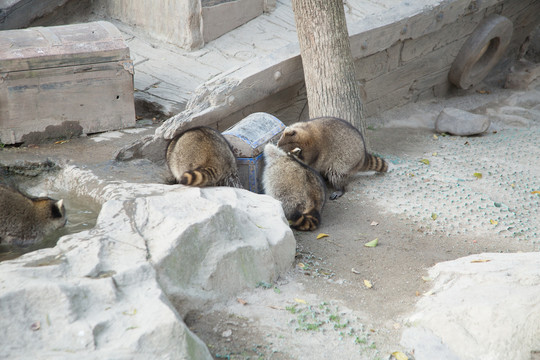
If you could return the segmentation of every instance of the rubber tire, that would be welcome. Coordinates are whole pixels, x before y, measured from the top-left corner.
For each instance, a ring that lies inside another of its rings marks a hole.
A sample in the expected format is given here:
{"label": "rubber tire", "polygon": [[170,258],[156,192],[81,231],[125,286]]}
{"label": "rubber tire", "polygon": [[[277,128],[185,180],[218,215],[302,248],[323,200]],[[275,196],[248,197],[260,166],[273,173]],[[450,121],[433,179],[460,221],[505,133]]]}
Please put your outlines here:
{"label": "rubber tire", "polygon": [[488,74],[491,69],[497,64],[504,54],[511,40],[513,31],[513,25],[512,21],[505,17],[495,14],[493,14],[482,21],[463,45],[460,50],[450,69],[448,77],[449,81],[460,89],[467,89],[481,82]]}

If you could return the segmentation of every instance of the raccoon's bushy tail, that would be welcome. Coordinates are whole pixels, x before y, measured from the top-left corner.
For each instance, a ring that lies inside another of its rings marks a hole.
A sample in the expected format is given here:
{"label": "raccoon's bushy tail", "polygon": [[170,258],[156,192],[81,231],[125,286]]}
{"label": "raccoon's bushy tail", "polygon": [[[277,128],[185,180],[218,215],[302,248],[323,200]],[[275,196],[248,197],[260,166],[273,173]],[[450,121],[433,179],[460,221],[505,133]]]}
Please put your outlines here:
{"label": "raccoon's bushy tail", "polygon": [[307,212],[302,213],[296,212],[291,219],[289,219],[290,226],[295,229],[302,231],[312,231],[318,228],[321,219],[319,211],[316,209],[312,209]]}
{"label": "raccoon's bushy tail", "polygon": [[215,183],[217,172],[215,168],[209,167],[204,168],[198,168],[194,170],[190,170],[183,173],[179,182],[179,183],[183,185],[200,187],[209,186]]}
{"label": "raccoon's bushy tail", "polygon": [[366,156],[364,167],[366,171],[388,172],[388,164],[385,160],[378,156],[367,153]]}

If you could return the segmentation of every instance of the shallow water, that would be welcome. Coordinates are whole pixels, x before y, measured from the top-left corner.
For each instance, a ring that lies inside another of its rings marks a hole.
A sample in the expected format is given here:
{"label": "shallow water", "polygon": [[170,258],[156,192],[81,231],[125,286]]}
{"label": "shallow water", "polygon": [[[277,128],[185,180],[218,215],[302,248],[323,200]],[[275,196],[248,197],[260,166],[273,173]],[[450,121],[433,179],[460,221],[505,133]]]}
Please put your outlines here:
{"label": "shallow water", "polygon": [[24,254],[40,249],[54,247],[58,241],[62,236],[88,230],[94,227],[100,210],[100,205],[90,200],[82,198],[76,198],[68,193],[57,192],[51,193],[46,195],[55,199],[64,199],[64,206],[66,210],[67,221],[65,226],[47,235],[44,240],[36,244],[26,247],[20,247],[4,245],[0,245],[0,261],[8,260],[16,258]]}

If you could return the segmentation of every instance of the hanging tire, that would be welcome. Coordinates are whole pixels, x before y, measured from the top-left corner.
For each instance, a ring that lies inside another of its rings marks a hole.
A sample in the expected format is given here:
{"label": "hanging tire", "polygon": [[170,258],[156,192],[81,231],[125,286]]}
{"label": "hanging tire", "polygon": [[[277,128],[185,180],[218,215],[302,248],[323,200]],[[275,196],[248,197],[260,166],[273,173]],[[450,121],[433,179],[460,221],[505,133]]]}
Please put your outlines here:
{"label": "hanging tire", "polygon": [[513,23],[507,18],[499,15],[493,14],[482,21],[463,45],[452,65],[448,77],[450,82],[459,88],[463,89],[467,89],[477,84],[482,81],[493,67],[497,64],[504,54],[511,40],[513,31]]}

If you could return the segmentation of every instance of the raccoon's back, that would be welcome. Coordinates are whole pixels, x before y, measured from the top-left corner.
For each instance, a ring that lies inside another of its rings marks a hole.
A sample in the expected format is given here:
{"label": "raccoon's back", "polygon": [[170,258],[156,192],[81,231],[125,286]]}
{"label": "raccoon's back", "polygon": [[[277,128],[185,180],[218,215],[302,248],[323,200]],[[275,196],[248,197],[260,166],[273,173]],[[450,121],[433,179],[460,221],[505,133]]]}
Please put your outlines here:
{"label": "raccoon's back", "polygon": [[236,160],[228,142],[220,133],[213,129],[205,127],[199,127],[190,129],[174,138],[168,146],[166,155],[167,163],[176,181],[181,184],[185,185],[202,187],[207,186],[224,186],[241,187],[238,175]]}
{"label": "raccoon's back", "polygon": [[[302,164],[272,145],[267,145],[265,151],[266,166],[263,175],[263,185],[266,193],[280,201],[286,217],[290,221],[291,227],[301,230],[313,230],[317,228],[320,222],[320,214],[326,200],[326,188],[323,180],[319,174],[312,169]],[[266,156],[266,154],[272,152],[279,155],[270,158]]]}

